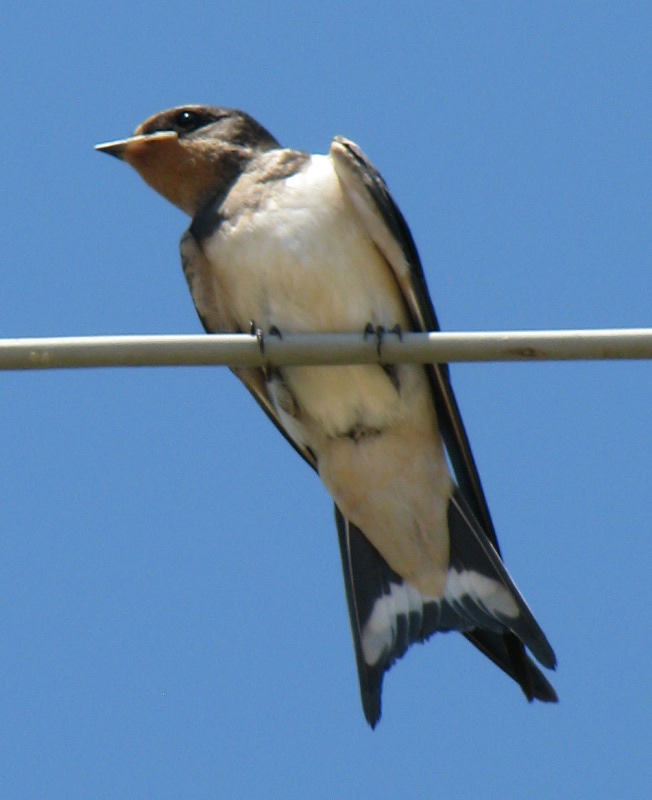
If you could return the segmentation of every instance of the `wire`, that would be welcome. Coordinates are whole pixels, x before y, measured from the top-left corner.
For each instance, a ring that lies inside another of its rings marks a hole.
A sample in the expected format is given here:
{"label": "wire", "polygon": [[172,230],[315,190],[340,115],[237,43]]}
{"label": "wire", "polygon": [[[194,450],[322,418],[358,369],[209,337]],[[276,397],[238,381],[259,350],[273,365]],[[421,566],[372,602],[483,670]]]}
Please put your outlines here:
{"label": "wire", "polygon": [[256,337],[245,334],[193,335],[100,336],[45,338],[0,339],[0,370],[29,370],[70,368],[221,365],[230,366],[338,365],[356,363],[446,363],[451,362],[652,359],[652,328],[631,329],[534,331],[403,333],[385,333],[381,337],[350,333],[265,335],[261,346]]}

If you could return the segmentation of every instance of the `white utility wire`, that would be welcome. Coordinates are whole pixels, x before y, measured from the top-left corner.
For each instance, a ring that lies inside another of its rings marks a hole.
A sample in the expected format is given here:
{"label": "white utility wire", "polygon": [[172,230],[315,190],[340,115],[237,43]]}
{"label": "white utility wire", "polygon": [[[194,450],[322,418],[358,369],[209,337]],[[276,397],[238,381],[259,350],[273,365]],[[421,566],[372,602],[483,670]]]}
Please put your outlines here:
{"label": "white utility wire", "polygon": [[510,361],[652,359],[652,328],[635,329],[535,331],[405,333],[401,336],[388,332],[383,336],[379,354],[377,337],[370,335],[365,339],[362,334],[285,334],[280,338],[272,334],[264,336],[264,353],[256,337],[245,334],[195,335],[100,336],[45,338],[0,339],[0,370],[24,370],[101,367],[226,365],[232,367],[252,366],[327,365],[355,363],[399,363],[403,362],[434,363],[488,361]]}

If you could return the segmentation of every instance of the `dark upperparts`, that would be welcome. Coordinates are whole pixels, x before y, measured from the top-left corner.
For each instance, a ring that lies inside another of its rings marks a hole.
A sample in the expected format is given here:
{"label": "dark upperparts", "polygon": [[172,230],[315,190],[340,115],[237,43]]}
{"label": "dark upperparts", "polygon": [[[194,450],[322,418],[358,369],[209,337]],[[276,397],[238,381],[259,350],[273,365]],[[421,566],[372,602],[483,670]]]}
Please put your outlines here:
{"label": "dark upperparts", "polygon": [[255,149],[261,151],[280,147],[276,139],[261,125],[247,113],[234,109],[193,105],[178,107],[161,112],[149,118],[134,131],[134,135],[145,135],[156,132],[175,131],[181,139],[216,139],[239,147]]}

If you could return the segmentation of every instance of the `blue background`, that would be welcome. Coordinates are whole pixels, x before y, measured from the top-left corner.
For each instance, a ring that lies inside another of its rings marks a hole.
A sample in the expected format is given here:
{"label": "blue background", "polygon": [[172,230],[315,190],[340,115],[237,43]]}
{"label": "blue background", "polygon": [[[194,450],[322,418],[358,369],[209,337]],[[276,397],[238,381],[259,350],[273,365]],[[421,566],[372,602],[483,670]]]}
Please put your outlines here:
{"label": "blue background", "polygon": [[[228,371],[220,369],[153,369],[1,374],[2,456],[0,463],[0,795],[7,798],[170,797],[422,797],[647,798],[652,778],[651,725],[652,531],[652,366],[649,362],[455,365],[452,376],[508,565],[558,653],[558,706],[528,705],[516,687],[458,636],[440,636],[410,652],[385,681],[383,719],[373,734],[362,717],[330,499]],[[442,325],[449,330],[642,326],[652,324],[652,12],[648,3],[377,3],[115,2],[108,5],[16,3],[3,12],[2,126],[0,337],[200,331],[179,264],[177,242],[188,221],[118,162],[93,152],[94,143],[126,136],[147,115],[189,101],[240,107],[255,116],[286,145],[323,153],[336,133],[356,140],[382,172],[413,230]]]}

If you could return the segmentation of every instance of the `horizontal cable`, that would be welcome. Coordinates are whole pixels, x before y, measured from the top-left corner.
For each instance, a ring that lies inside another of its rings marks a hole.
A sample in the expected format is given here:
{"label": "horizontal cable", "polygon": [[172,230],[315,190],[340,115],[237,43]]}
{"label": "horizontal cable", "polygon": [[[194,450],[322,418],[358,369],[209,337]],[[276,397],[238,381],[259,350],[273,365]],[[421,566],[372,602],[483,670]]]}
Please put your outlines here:
{"label": "horizontal cable", "polygon": [[636,329],[535,331],[404,333],[401,338],[395,333],[385,332],[379,349],[377,337],[358,334],[303,334],[265,335],[263,350],[255,337],[247,334],[106,336],[46,338],[0,339],[0,370],[24,370],[97,367],[226,365],[230,367],[304,365],[338,365],[356,363],[443,363],[447,362],[652,359],[652,328]]}

